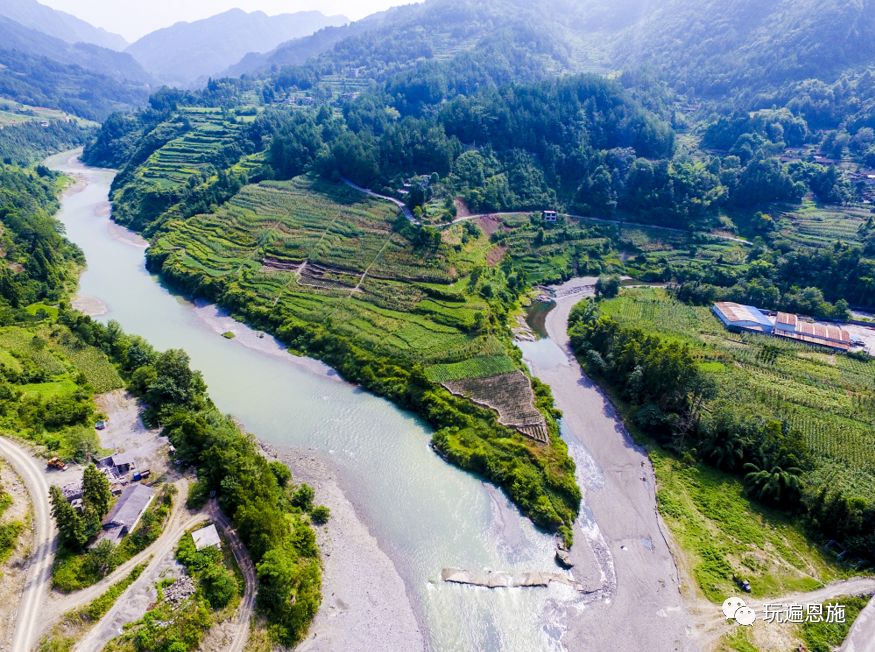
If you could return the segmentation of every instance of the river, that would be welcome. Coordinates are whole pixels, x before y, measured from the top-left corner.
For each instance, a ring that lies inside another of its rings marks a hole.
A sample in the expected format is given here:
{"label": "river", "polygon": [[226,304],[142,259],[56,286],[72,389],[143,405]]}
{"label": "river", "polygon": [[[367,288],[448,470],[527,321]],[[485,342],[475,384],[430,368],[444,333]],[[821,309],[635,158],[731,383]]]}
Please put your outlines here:
{"label": "river", "polygon": [[430,650],[560,650],[559,639],[565,631],[560,605],[578,599],[567,587],[491,591],[440,583],[440,571],[445,567],[515,571],[555,571],[553,538],[537,531],[500,493],[476,478],[443,462],[429,447],[429,431],[423,423],[384,400],[338,380],[326,366],[249,346],[258,336],[241,324],[235,324],[236,340],[220,337],[209,318],[217,310],[198,306],[166,290],[144,267],[145,244],[138,236],[110,222],[108,193],[114,172],[83,166],[72,151],[49,158],[48,166],[76,177],[80,183],[65,194],[59,216],[68,238],[84,250],[88,265],[80,280],[80,303],[88,303],[99,321],[117,320],[126,331],[143,336],[159,349],[184,348],[190,356],[194,367],[203,373],[214,401],[223,412],[232,414],[263,441],[273,445],[313,450],[326,457],[342,477],[347,496],[403,579]]}

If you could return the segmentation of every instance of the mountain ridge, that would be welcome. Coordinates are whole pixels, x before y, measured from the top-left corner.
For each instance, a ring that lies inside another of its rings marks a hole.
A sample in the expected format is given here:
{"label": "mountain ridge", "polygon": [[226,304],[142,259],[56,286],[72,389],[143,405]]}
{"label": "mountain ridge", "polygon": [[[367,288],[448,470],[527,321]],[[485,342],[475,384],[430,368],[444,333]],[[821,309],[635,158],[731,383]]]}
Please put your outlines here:
{"label": "mountain ridge", "polygon": [[345,24],[349,20],[343,16],[327,16],[318,11],[308,11],[270,16],[261,11],[247,12],[240,9],[232,9],[205,19],[190,22],[182,21],[150,33],[128,47],[125,51],[132,56],[148,71],[163,82],[181,86],[188,86],[199,83],[221,72],[251,52],[261,52],[269,50],[283,42],[308,35],[323,27]]}
{"label": "mountain ridge", "polygon": [[0,5],[0,16],[8,18],[24,26],[73,44],[78,42],[89,43],[113,50],[120,51],[128,46],[127,41],[121,36],[93,25],[69,13],[55,9],[34,0],[4,0]]}

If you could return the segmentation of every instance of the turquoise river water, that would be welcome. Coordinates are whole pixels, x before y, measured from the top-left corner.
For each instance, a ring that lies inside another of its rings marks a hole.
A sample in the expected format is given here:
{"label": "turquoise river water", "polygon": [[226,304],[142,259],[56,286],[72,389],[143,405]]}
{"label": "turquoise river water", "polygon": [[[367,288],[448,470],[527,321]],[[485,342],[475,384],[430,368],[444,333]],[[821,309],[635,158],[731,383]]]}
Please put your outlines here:
{"label": "turquoise river water", "polygon": [[317,450],[329,458],[341,473],[348,496],[404,579],[431,650],[559,650],[558,638],[563,631],[561,603],[573,599],[565,587],[492,591],[440,583],[442,567],[505,570],[554,570],[552,538],[535,530],[498,492],[472,476],[445,463],[429,449],[429,430],[417,419],[381,399],[309,368],[296,360],[258,351],[217,335],[192,303],[169,292],[144,269],[144,244],[137,236],[110,222],[107,196],[114,172],[84,167],[72,152],[50,158],[49,166],[77,176],[84,187],[66,194],[59,216],[69,238],[84,250],[88,266],[81,279],[80,295],[104,305],[99,321],[117,320],[126,331],[143,336],[159,349],[182,348],[190,354],[194,367],[203,372],[215,403],[267,443]]}

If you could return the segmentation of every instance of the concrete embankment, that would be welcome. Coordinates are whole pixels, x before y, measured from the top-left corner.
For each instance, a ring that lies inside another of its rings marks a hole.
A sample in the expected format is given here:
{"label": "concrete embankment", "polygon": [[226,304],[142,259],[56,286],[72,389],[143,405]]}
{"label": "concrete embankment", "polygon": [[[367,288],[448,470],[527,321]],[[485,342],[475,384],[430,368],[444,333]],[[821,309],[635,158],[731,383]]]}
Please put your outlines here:
{"label": "concrete embankment", "polygon": [[538,572],[510,573],[494,571],[470,571],[453,568],[444,568],[441,574],[441,579],[445,582],[496,589],[505,588],[546,588],[552,583],[562,584],[571,587],[580,592],[584,591],[582,585],[562,573]]}

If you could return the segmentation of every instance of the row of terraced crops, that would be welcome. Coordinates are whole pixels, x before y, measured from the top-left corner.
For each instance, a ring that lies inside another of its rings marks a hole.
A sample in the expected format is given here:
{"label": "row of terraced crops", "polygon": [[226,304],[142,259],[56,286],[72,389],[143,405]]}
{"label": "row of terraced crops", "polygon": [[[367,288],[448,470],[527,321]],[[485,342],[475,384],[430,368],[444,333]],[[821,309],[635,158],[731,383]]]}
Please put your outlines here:
{"label": "row of terraced crops", "polygon": [[797,210],[783,214],[779,221],[781,237],[800,247],[816,248],[831,247],[836,241],[852,242],[859,242],[859,229],[871,215],[870,211],[860,208],[833,206],[818,206],[813,202],[807,201]]}
{"label": "row of terraced crops", "polygon": [[176,121],[181,125],[186,121],[189,126],[181,136],[170,141],[151,155],[145,164],[140,167],[138,175],[148,186],[163,190],[170,190],[181,187],[187,183],[191,177],[209,166],[212,160],[226,147],[234,144],[239,137],[240,127],[233,118],[227,116],[219,109],[194,107],[180,108]]}
{"label": "row of terraced crops", "polygon": [[308,176],[286,181],[249,185],[218,211],[173,223],[168,233],[158,238],[153,251],[167,255],[164,269],[183,276],[202,278],[245,293],[247,303],[286,315],[291,320],[320,325],[401,363],[444,364],[485,357],[483,368],[505,370],[514,366],[500,341],[492,335],[473,333],[476,314],[486,309],[486,303],[469,289],[470,275],[478,261],[464,254],[489,249],[480,242],[472,241],[468,250],[458,253],[447,245],[426,248],[416,247],[393,228],[398,209],[387,202],[370,198],[344,185],[325,182]]}
{"label": "row of terraced crops", "polygon": [[719,399],[738,405],[750,405],[752,412],[784,421],[803,434],[818,464],[814,477],[820,481],[843,485],[866,497],[875,495],[875,362],[864,362],[847,356],[789,341],[758,334],[735,334],[725,331],[707,307],[691,307],[674,301],[661,290],[627,290],[622,296],[604,304],[604,311],[622,322],[678,339],[690,345],[705,371],[715,380]]}

